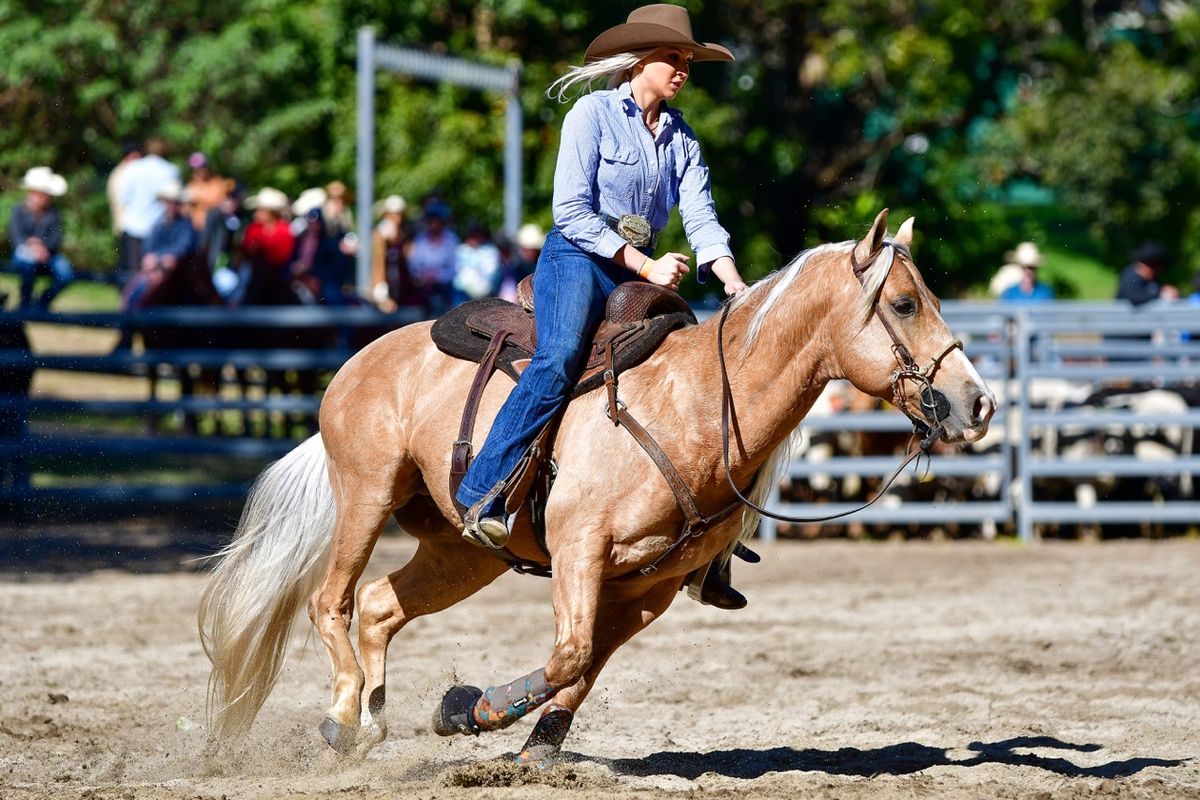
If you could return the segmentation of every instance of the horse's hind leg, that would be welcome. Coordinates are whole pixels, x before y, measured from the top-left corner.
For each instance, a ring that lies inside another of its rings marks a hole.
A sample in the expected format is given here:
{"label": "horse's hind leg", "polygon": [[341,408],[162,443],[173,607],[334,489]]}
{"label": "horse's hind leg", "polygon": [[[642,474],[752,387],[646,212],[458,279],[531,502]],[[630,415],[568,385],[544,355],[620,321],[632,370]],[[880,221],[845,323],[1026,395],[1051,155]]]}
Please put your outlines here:
{"label": "horse's hind leg", "polygon": [[568,732],[575,714],[595,684],[597,678],[607,661],[618,648],[664,613],[678,593],[678,580],[667,580],[640,597],[606,599],[597,611],[596,628],[591,663],[580,678],[570,685],[559,690],[551,703],[544,707],[541,715],[522,750],[515,759],[519,762],[539,764],[557,755]]}
{"label": "horse's hind leg", "polygon": [[347,752],[355,745],[360,717],[359,699],[364,680],[348,634],[353,611],[353,590],[367,563],[374,545],[391,511],[391,505],[377,499],[360,487],[356,487],[354,496],[342,485],[335,481],[337,508],[334,536],[324,581],[309,601],[309,615],[329,654],[333,673],[332,702],[319,729],[326,740],[337,752]]}
{"label": "horse's hind leg", "polygon": [[359,651],[365,677],[362,701],[366,711],[361,719],[365,727],[358,747],[364,751],[386,738],[386,727],[382,715],[385,702],[386,652],[391,639],[412,619],[441,611],[475,593],[508,569],[504,563],[476,547],[463,542],[457,529],[450,526],[429,502],[418,497],[396,515],[405,531],[422,538],[414,557],[401,569],[384,578],[364,585],[358,592],[359,630]]}

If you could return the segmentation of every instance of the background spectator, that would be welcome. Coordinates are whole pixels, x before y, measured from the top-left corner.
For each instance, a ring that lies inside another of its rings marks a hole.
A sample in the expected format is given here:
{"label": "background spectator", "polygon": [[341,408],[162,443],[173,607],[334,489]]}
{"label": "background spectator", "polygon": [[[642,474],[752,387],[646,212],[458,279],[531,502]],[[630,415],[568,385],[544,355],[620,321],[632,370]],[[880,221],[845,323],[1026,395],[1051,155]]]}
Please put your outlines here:
{"label": "background spectator", "polygon": [[1141,305],[1159,298],[1163,290],[1158,280],[1158,274],[1167,262],[1167,252],[1158,242],[1148,240],[1137,247],[1130,254],[1131,263],[1122,270],[1115,299],[1128,301],[1136,306]]}
{"label": "background spectator", "polygon": [[254,212],[253,220],[248,226],[243,239],[241,254],[245,267],[245,291],[239,300],[248,305],[283,305],[295,303],[296,298],[290,286],[289,268],[295,248],[295,238],[283,216],[289,208],[287,196],[279,190],[267,186],[245,201],[245,206]]}
{"label": "background spectator", "polygon": [[515,247],[504,268],[504,274],[498,296],[511,302],[516,302],[516,288],[523,279],[533,273],[546,237],[541,227],[533,223],[526,223],[519,228],[515,238]]}
{"label": "background spectator", "polygon": [[329,183],[325,188],[326,199],[321,209],[329,235],[339,239],[355,231],[355,223],[352,211],[349,206],[349,194],[347,188],[343,182],[336,180]]}
{"label": "background spectator", "polygon": [[106,184],[106,189],[110,210],[113,234],[117,237],[118,245],[117,261],[113,271],[117,283],[122,286],[127,282],[129,275],[128,267],[130,263],[127,252],[128,244],[122,223],[123,206],[121,198],[128,165],[142,157],[141,145],[135,142],[126,142],[123,147],[121,160],[109,175]]}
{"label": "background spectator", "polygon": [[228,301],[236,292],[239,281],[235,266],[234,254],[240,241],[240,233],[243,227],[239,214],[242,202],[242,191],[232,180],[227,180],[226,195],[220,204],[209,209],[201,236],[200,248],[205,257],[205,266],[212,276],[213,286],[222,299]]}
{"label": "background spectator", "polygon": [[342,238],[329,231],[323,215],[324,190],[312,189],[303,193],[291,207],[296,219],[291,228],[296,237],[295,257],[291,265],[292,289],[300,301],[307,304],[343,305],[347,302],[343,287],[348,277],[350,263],[339,247]]}
{"label": "background spectator", "polygon": [[38,273],[49,272],[52,276],[52,284],[39,298],[38,305],[47,309],[51,301],[73,279],[73,270],[68,260],[60,253],[63,237],[63,228],[60,216],[53,204],[53,198],[63,196],[67,190],[67,180],[45,166],[38,166],[27,171],[20,187],[27,191],[25,202],[13,208],[10,220],[9,231],[13,249],[12,267],[21,276],[20,305],[25,308],[31,304],[34,282]]}
{"label": "background spectator", "polygon": [[291,209],[293,217],[290,226],[294,236],[299,237],[304,233],[307,228],[306,214],[311,210],[322,210],[325,206],[328,196],[324,188],[314,187],[303,191],[292,204]]}
{"label": "background spectator", "polygon": [[225,178],[212,174],[206,156],[200,152],[194,152],[189,156],[188,163],[191,173],[186,189],[191,203],[190,215],[193,227],[198,232],[204,231],[209,211],[222,203],[228,193],[228,183]]}
{"label": "background spectator", "polygon": [[153,296],[197,249],[197,235],[183,206],[188,202],[187,190],[177,183],[169,183],[156,193],[163,206],[163,215],[155,225],[144,242],[139,272],[128,284],[125,291],[125,305],[128,310],[137,310],[143,308]]}
{"label": "background spectator", "polygon": [[449,306],[450,286],[454,276],[457,247],[461,242],[458,236],[449,226],[450,208],[439,200],[427,201],[424,211],[424,228],[414,237],[408,260],[412,276],[427,298],[427,309],[431,315],[437,315]]}
{"label": "background spectator", "polygon": [[411,245],[405,218],[407,204],[404,198],[398,195],[389,195],[376,206],[380,219],[373,232],[373,259],[371,280],[372,300],[381,310],[390,312],[401,306],[425,307],[426,303],[425,291],[414,282],[408,263],[408,251]]}
{"label": "background spectator", "polygon": [[180,174],[178,168],[165,159],[167,149],[164,140],[152,137],[146,142],[145,155],[133,161],[126,167],[122,181],[120,200],[122,209],[121,218],[123,238],[126,243],[127,268],[129,275],[136,275],[140,269],[143,243],[163,213],[163,207],[157,195],[162,188],[172,183],[180,183]]}
{"label": "background spectator", "polygon": [[453,282],[453,304],[457,305],[472,300],[494,295],[498,291],[501,274],[501,259],[499,249],[491,242],[489,233],[485,227],[478,223],[472,223],[468,228],[465,240],[456,248],[455,271]]}
{"label": "background spectator", "polygon": [[1015,250],[1005,253],[1010,263],[1005,265],[1001,270],[1007,270],[1015,266],[1019,272],[1016,282],[1004,289],[998,296],[1001,301],[1026,303],[1052,301],[1055,296],[1053,289],[1048,284],[1037,280],[1037,272],[1044,262],[1044,257],[1034,242],[1021,242]]}

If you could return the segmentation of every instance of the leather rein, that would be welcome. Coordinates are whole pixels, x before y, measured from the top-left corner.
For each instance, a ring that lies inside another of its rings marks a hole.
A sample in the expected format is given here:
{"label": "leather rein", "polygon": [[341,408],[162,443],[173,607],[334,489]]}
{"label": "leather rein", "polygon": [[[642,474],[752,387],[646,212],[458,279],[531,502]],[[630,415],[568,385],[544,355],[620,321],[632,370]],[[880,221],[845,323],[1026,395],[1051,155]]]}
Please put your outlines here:
{"label": "leather rein", "polygon": [[[851,515],[870,507],[886,493],[905,468],[931,448],[945,432],[940,420],[945,418],[937,401],[945,398],[933,388],[932,381],[943,360],[955,349],[963,350],[963,342],[957,338],[946,346],[923,368],[919,367],[911,352],[900,340],[895,330],[883,313],[879,301],[886,278],[880,284],[873,299],[873,314],[882,324],[892,341],[891,349],[898,365],[891,377],[894,404],[913,422],[914,437],[921,436],[917,449],[911,450],[872,499],[856,508],[835,514],[817,517],[803,517],[778,514],[762,507],[743,495],[733,479],[730,464],[730,427],[737,427],[736,411],[725,359],[723,329],[731,308],[731,303],[726,303],[722,310],[717,331],[717,346],[722,386],[721,430],[723,463],[728,483],[738,501],[762,515],[782,522],[799,523],[827,522]],[[887,248],[908,250],[889,241],[864,265],[858,264],[852,252],[851,258],[854,274],[865,288],[865,275]],[[913,411],[905,389],[909,380],[920,385],[920,417]]]}

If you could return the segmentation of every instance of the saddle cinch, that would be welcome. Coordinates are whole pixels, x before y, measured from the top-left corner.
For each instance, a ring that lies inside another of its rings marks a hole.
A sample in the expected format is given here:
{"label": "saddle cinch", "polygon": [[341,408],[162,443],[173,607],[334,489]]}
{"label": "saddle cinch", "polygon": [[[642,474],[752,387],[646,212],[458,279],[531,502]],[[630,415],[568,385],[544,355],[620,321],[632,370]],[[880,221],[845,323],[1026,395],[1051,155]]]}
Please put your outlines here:
{"label": "saddle cinch", "polygon": [[[453,447],[450,474],[450,494],[454,498],[470,463],[472,434],[481,396],[493,372],[498,368],[515,381],[529,363],[537,342],[533,310],[532,275],[519,283],[517,305],[494,297],[471,301],[448,312],[435,322],[430,333],[436,346],[447,355],[480,363],[464,408],[458,437]],[[676,292],[651,284],[632,280],[617,287],[607,300],[605,316],[594,335],[584,369],[569,395],[569,400],[607,385],[610,408],[616,409],[618,375],[648,358],[671,331],[697,323],[693,311]],[[529,511],[535,540],[548,557],[545,539],[544,508],[554,478],[550,455],[561,410],[538,436],[511,474],[501,484],[507,513],[517,514],[523,507]],[[495,553],[519,572],[548,575],[548,567],[522,560],[505,549]],[[461,515],[467,510],[454,501]]]}

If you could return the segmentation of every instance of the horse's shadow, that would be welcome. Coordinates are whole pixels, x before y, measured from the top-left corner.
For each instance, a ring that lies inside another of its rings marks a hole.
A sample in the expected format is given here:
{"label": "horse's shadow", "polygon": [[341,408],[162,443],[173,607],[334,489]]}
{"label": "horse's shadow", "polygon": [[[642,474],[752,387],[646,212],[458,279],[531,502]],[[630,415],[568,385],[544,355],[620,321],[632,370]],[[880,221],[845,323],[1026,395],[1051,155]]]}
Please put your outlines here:
{"label": "horse's shadow", "polygon": [[1115,778],[1131,776],[1149,767],[1173,767],[1186,763],[1190,759],[1137,758],[1115,761],[1091,767],[1077,765],[1066,758],[1014,752],[1018,749],[1045,748],[1090,753],[1103,749],[1097,744],[1076,744],[1045,736],[1014,738],[994,743],[974,742],[967,747],[978,755],[962,759],[951,758],[947,749],[909,742],[868,750],[849,748],[827,750],[781,747],[762,750],[740,749],[699,752],[660,752],[636,759],[605,759],[579,755],[579,760],[602,763],[617,773],[641,777],[673,775],[693,780],[705,773],[712,772],[732,778],[751,779],[773,772],[822,772],[833,775],[873,776],[911,774],[936,766],[970,767],[992,763],[1035,767],[1067,777]]}

